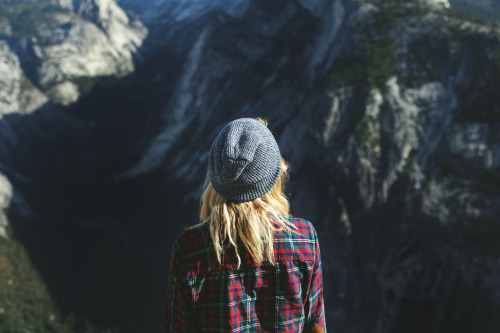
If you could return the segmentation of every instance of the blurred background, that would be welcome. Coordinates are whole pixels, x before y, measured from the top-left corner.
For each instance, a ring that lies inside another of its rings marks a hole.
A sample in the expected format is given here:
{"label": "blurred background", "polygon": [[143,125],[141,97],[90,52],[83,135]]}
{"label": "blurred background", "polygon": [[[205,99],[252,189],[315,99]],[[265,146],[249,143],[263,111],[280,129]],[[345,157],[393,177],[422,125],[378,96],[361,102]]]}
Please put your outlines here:
{"label": "blurred background", "polygon": [[324,271],[325,299],[328,331],[341,333],[500,332],[500,0],[53,0],[0,0],[0,332],[161,332],[170,252],[173,239],[187,226],[196,224],[209,146],[224,123],[239,117],[265,117],[292,169],[288,191],[294,215],[313,221],[319,233]]}

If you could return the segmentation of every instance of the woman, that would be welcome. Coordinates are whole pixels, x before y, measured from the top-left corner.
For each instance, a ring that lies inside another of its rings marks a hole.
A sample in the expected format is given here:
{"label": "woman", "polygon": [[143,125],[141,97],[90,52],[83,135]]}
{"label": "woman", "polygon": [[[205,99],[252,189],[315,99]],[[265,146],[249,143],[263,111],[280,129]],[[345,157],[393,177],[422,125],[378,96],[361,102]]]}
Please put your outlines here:
{"label": "woman", "polygon": [[323,299],[322,274],[319,245],[315,229],[311,223],[302,219],[289,217],[289,204],[283,192],[284,183],[287,177],[287,164],[281,157],[278,146],[266,123],[259,119],[241,118],[228,123],[219,133],[212,145],[209,154],[207,185],[202,197],[201,223],[187,230],[177,238],[173,246],[166,304],[164,332],[326,332]]}

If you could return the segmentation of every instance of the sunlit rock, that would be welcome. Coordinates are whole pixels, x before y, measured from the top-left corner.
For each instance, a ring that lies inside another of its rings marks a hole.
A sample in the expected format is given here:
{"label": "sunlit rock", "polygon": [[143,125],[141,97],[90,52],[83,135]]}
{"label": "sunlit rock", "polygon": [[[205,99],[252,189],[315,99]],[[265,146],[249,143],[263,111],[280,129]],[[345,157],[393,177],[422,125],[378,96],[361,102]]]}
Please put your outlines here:
{"label": "sunlit rock", "polygon": [[18,57],[13,53],[4,41],[0,40],[0,116],[9,113],[16,112],[19,108],[19,95],[21,91],[21,82],[23,75]]}
{"label": "sunlit rock", "polygon": [[8,221],[6,216],[5,211],[10,205],[13,193],[12,186],[8,180],[4,175],[0,174],[0,237],[7,237],[6,227],[8,226]]}
{"label": "sunlit rock", "polygon": [[71,82],[67,81],[56,85],[48,90],[47,93],[51,101],[57,104],[68,105],[78,100],[79,96],[79,90],[77,85]]}
{"label": "sunlit rock", "polygon": [[133,55],[145,36],[146,30],[137,24],[133,27],[129,27],[128,17],[120,10],[117,18],[111,16],[105,21],[98,21],[102,24],[106,23],[106,31],[90,21],[76,19],[72,16],[63,14],[56,18],[57,25],[55,29],[41,32],[39,40],[44,40],[44,45],[38,45],[36,53],[39,59],[43,59],[37,71],[39,83],[44,87],[49,87],[69,79],[76,79],[81,77],[122,76],[134,70]]}
{"label": "sunlit rock", "polygon": [[[12,31],[9,19],[18,19],[14,14],[0,18],[0,58],[4,59],[0,64],[0,83],[2,87],[0,94],[5,94],[5,98],[0,98],[1,114],[12,112],[28,113],[38,108],[50,99],[55,104],[67,105],[79,99],[79,92],[75,82],[79,80],[112,76],[121,77],[134,71],[134,56],[147,34],[147,29],[134,17],[125,13],[113,0],[99,1],[68,1],[60,0],[58,8],[52,6],[45,8],[43,3],[38,3],[33,8],[33,13],[27,12],[24,17],[29,20],[36,20],[37,24],[32,26],[27,23],[25,30]],[[1,38],[12,36],[7,45]],[[13,2],[13,14],[17,10]]]}
{"label": "sunlit rock", "polygon": [[428,5],[432,6],[437,9],[439,9],[450,8],[450,4],[448,0],[424,0],[423,2]]}

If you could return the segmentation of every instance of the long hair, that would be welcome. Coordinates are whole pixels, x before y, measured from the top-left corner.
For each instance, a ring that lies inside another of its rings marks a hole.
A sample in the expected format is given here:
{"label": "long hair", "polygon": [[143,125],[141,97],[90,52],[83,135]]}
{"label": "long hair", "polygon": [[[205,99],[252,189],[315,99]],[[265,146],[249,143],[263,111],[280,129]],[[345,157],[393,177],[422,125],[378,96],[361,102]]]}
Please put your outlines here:
{"label": "long hair", "polygon": [[234,247],[238,262],[238,269],[242,263],[238,250],[238,239],[259,266],[265,259],[274,265],[274,235],[276,231],[286,230],[290,231],[296,227],[285,219],[290,215],[290,206],[284,191],[284,187],[288,177],[288,163],[281,157],[281,171],[278,181],[270,191],[262,196],[249,201],[232,201],[225,198],[216,192],[209,181],[201,198],[200,223],[190,228],[197,227],[208,223],[210,227],[210,232],[218,262],[222,263],[221,259],[224,254],[224,241],[228,241],[230,246]]}

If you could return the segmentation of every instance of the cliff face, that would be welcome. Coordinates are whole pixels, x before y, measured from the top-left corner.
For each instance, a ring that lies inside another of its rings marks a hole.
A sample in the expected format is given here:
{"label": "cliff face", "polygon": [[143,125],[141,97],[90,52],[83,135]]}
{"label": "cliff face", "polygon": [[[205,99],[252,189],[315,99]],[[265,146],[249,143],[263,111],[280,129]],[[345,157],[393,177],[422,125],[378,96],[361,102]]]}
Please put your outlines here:
{"label": "cliff face", "polygon": [[5,214],[5,210],[10,206],[10,202],[12,198],[12,186],[5,176],[0,174],[0,237],[7,237],[6,227],[8,226],[8,222],[7,217]]}
{"label": "cliff face", "polygon": [[[112,1],[61,1],[57,2],[41,0],[32,2],[18,1],[0,1],[0,118],[4,117],[0,124],[0,151],[2,170],[8,170],[11,175],[24,183],[29,182],[23,172],[24,166],[17,165],[12,155],[22,150],[29,154],[36,154],[37,148],[31,142],[50,138],[54,139],[63,137],[69,133],[74,137],[85,137],[89,131],[87,123],[67,114],[59,107],[72,104],[91,91],[96,81],[102,77],[121,77],[134,71],[133,57],[148,32],[146,28],[134,17],[127,14]],[[39,110],[43,110],[29,119],[21,117]]]}
{"label": "cliff face", "polygon": [[[26,37],[0,20],[0,171],[6,173],[15,190],[9,212],[15,220],[17,211],[41,216],[44,223],[57,225],[44,233],[69,249],[61,261],[78,260],[87,268],[56,275],[49,269],[43,273],[59,301],[99,322],[103,313],[81,305],[87,294],[97,296],[105,289],[110,298],[124,300],[119,291],[123,286],[133,288],[136,277],[124,278],[111,292],[107,284],[96,294],[89,271],[94,268],[82,253],[99,253],[95,259],[102,274],[114,277],[124,266],[128,272],[148,272],[143,285],[162,285],[167,268],[157,264],[166,260],[170,240],[181,226],[195,223],[197,202],[206,171],[207,153],[212,140],[225,122],[243,116],[268,118],[283,155],[293,165],[289,189],[294,214],[312,220],[319,232],[325,273],[325,292],[328,329],[341,332],[494,332],[499,328],[499,250],[496,239],[500,232],[496,219],[500,205],[499,179],[500,179],[499,111],[495,95],[500,91],[500,30],[496,26],[465,20],[448,8],[448,1],[265,0],[152,2],[146,6],[137,0],[122,0],[119,4],[133,11],[150,30],[134,68],[132,59],[147,30],[112,1],[62,1],[49,12],[51,29],[39,25]],[[140,302],[122,302],[117,312],[142,311],[139,308],[158,308],[156,317],[161,318],[162,287],[147,291],[159,296],[137,296]],[[121,327],[159,327],[160,319],[118,319],[104,322]],[[104,254],[87,244],[100,237],[113,245],[97,246]],[[96,82],[96,77],[115,76]],[[103,310],[112,305],[103,301]]]}
{"label": "cliff face", "polygon": [[48,99],[40,90],[33,86],[25,76],[21,68],[18,56],[12,51],[4,40],[0,40],[0,55],[1,59],[0,66],[0,101],[1,111],[0,115],[11,113],[29,113],[46,103]]}
{"label": "cliff face", "polygon": [[[354,42],[347,50],[356,49],[356,42],[363,51],[361,55],[349,51],[339,56],[330,73],[333,103],[319,141],[325,148],[320,155],[329,156],[316,173],[325,175],[321,184],[329,179],[330,188],[322,197],[329,202],[338,202],[326,210],[327,217],[317,216],[326,224],[334,216],[348,226],[346,244],[352,247],[340,261],[349,262],[346,271],[332,259],[332,265],[342,272],[335,289],[348,291],[336,298],[340,308],[364,305],[377,315],[361,331],[375,326],[378,332],[401,331],[414,327],[418,331],[489,331],[489,326],[473,327],[475,319],[497,327],[495,295],[486,296],[491,285],[498,283],[495,257],[498,250],[487,239],[499,229],[495,220],[499,198],[496,189],[498,142],[491,134],[497,127],[496,108],[487,87],[498,87],[498,82],[494,77],[498,71],[498,33],[495,29],[466,22],[453,16],[407,5],[391,8],[382,3],[372,3],[360,7],[365,27],[364,40]],[[469,307],[450,308],[457,297],[481,309],[481,313],[472,314]],[[371,68],[384,69],[377,73],[360,67],[355,61],[369,62]],[[333,244],[330,252],[333,256],[341,250]],[[333,323],[345,320],[344,313],[340,314]],[[419,322],[422,315],[427,317],[426,323]],[[382,36],[392,36],[389,44]],[[483,299],[486,303],[479,303],[474,299]],[[376,300],[367,295],[376,293]],[[481,103],[471,103],[471,97]],[[468,94],[475,90],[475,98]]]}
{"label": "cliff face", "polygon": [[[341,1],[325,2],[309,2],[307,8],[300,2],[287,2],[271,4],[255,1],[238,3],[242,6],[230,13],[220,10],[212,11],[201,20],[185,21],[173,29],[192,31],[189,26],[193,24],[198,28],[183,45],[190,46],[185,51],[178,75],[173,83],[172,94],[162,116],[166,127],[153,141],[141,161],[122,176],[132,176],[147,172],[161,165],[166,159],[170,159],[167,167],[178,176],[182,175],[190,180],[204,173],[205,165],[188,163],[185,159],[202,161],[206,156],[206,144],[184,155],[174,147],[182,133],[189,131],[189,142],[198,142],[215,135],[222,120],[233,117],[234,113],[247,114],[258,113],[259,109],[270,115],[280,115],[280,121],[274,125],[280,127],[294,115],[287,107],[300,104],[322,75],[323,69],[329,67],[342,44],[342,39],[346,32],[339,32],[345,16],[345,6]],[[179,42],[173,35],[171,42]],[[170,151],[176,157],[168,158]],[[281,106],[279,101],[285,101]]]}
{"label": "cliff face", "polygon": [[[10,95],[14,100],[9,101],[10,109],[20,112],[28,112],[35,109],[48,100],[54,103],[66,105],[76,101],[81,94],[85,94],[91,88],[92,80],[102,76],[122,76],[134,70],[133,55],[141,44],[147,32],[140,22],[125,13],[114,1],[61,1],[59,5],[48,1],[22,2],[0,2],[2,13],[0,17],[1,24],[0,37],[2,44],[2,56],[8,56],[11,60],[4,63],[10,63],[15,74],[11,74],[9,85],[3,92],[12,91]],[[33,102],[21,97],[16,98],[15,92],[20,90],[21,85],[26,88],[36,87],[37,92]],[[17,105],[24,102],[28,105]],[[40,96],[41,91],[46,98]]]}
{"label": "cliff face", "polygon": [[[72,113],[70,109],[91,93],[95,84],[103,77],[121,78],[135,71],[134,57],[147,33],[146,29],[134,16],[127,14],[112,1],[17,1],[0,1],[0,238],[0,283],[5,286],[0,292],[0,331],[27,331],[31,330],[80,331],[79,322],[96,320],[82,309],[83,299],[91,294],[87,290],[95,290],[96,297],[111,286],[95,288],[89,272],[106,271],[95,267],[87,270],[80,254],[88,246],[94,246],[95,237],[85,237],[82,230],[74,237],[67,231],[49,227],[53,223],[86,221],[84,214],[76,212],[70,202],[80,202],[81,190],[68,179],[77,181],[79,172],[75,166],[103,155],[95,151],[81,155],[79,148],[95,135],[96,127],[89,119]],[[68,313],[74,314],[78,320],[68,323]],[[69,200],[61,200],[69,193],[75,193]],[[87,291],[83,297],[78,290]]]}
{"label": "cliff face", "polygon": [[[188,22],[199,29],[188,50],[164,113],[164,129],[153,139],[141,160],[118,178],[131,177],[162,169],[172,177],[196,184],[202,183],[210,141],[225,122],[239,116],[266,116],[277,136],[283,154],[293,167],[291,194],[296,214],[312,220],[320,231],[327,279],[328,323],[335,330],[348,331],[398,332],[412,328],[418,331],[485,331],[498,326],[498,295],[489,291],[499,283],[496,262],[497,248],[489,241],[498,231],[498,162],[497,109],[491,93],[498,88],[499,58],[499,28],[465,20],[447,9],[448,4],[435,2],[430,7],[425,2],[393,3],[370,1],[359,3],[343,1],[309,3],[285,2],[272,5],[253,0],[240,13],[231,15],[221,10],[206,14],[204,22]],[[469,305],[454,305],[460,297]],[[195,188],[191,197],[196,198],[200,190]],[[473,322],[486,323],[473,328]]]}

